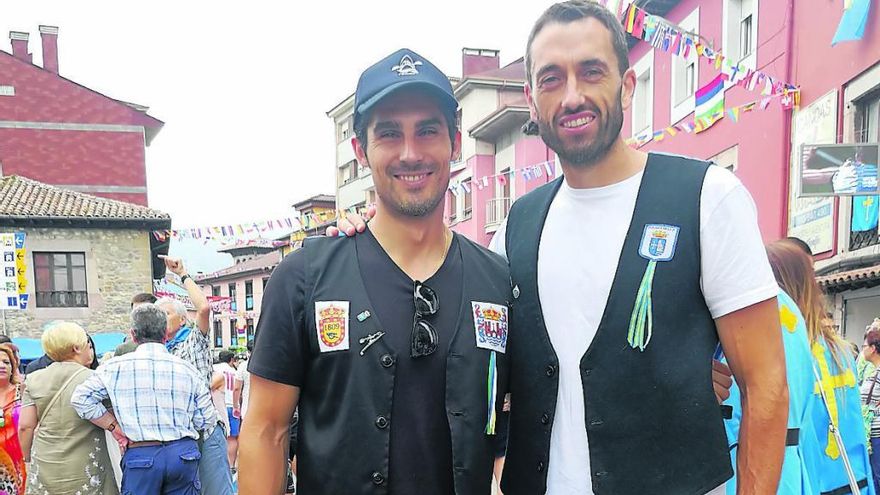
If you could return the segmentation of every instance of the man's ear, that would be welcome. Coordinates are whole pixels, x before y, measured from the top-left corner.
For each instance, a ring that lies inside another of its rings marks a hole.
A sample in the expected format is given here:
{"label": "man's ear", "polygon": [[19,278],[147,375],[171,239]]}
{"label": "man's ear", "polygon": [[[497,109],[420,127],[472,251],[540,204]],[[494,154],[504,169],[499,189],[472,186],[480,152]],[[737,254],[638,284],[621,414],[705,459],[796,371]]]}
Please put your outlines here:
{"label": "man's ear", "polygon": [[532,89],[530,83],[526,83],[524,87],[524,91],[530,114],[530,120],[536,121],[538,117],[537,112],[532,93]]}
{"label": "man's ear", "polygon": [[455,162],[461,160],[461,149],[462,141],[461,132],[458,130],[456,130],[455,136],[452,142],[452,152],[451,161]]}
{"label": "man's ear", "polygon": [[621,97],[621,105],[624,110],[628,110],[631,106],[633,102],[633,97],[637,79],[634,70],[631,68],[626,71],[622,77],[621,92],[620,99]]}
{"label": "man's ear", "polygon": [[351,140],[351,145],[357,160],[360,167],[369,168],[369,163],[366,152],[364,148],[366,144],[359,141],[357,137],[353,137]]}

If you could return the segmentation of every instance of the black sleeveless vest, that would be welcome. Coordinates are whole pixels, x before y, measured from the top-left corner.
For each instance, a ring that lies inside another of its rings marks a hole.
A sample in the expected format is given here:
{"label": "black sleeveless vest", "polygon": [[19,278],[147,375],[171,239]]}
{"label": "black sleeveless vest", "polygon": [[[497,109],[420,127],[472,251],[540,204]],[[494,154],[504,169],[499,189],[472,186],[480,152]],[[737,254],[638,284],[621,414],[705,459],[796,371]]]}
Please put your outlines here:
{"label": "black sleeveless vest", "polygon": [[[626,236],[606,308],[595,337],[580,363],[585,403],[585,428],[588,436],[592,486],[596,495],[661,494],[677,495],[704,494],[732,476],[722,416],[712,388],[711,362],[718,339],[715,326],[700,288],[700,194],[708,163],[667,155],[651,154],[642,180],[629,230]],[[537,259],[544,220],[563,178],[559,179],[519,199],[512,207],[507,223],[506,246],[515,298],[511,306],[511,394],[511,413],[508,452],[502,483],[505,494],[543,494],[546,489],[551,433],[558,390],[558,362],[545,326],[538,291]],[[653,338],[643,352],[628,345],[627,334],[638,289],[649,261],[638,254],[647,224],[664,224],[680,227],[673,259],[657,263],[653,284]],[[597,232],[595,242],[602,242],[602,232]]]}
{"label": "black sleeveless vest", "polygon": [[[379,339],[361,354],[360,338],[381,330],[375,317],[361,321],[355,316],[366,310],[375,315],[360,275],[354,238],[313,238],[306,241],[301,253],[306,257],[306,322],[310,358],[299,402],[298,491],[310,494],[388,494],[390,427],[397,359],[411,359],[409,351],[397,353]],[[451,342],[441,343],[440,353],[448,347],[446,362],[446,412],[451,433],[454,488],[458,495],[484,495],[490,493],[495,437],[485,433],[488,409],[487,380],[490,351],[476,346],[475,321],[471,301],[497,304],[507,308],[510,292],[508,268],[503,259],[457,234],[464,273],[461,312],[458,325]],[[321,353],[316,328],[315,301],[349,301],[349,350]],[[500,412],[507,389],[508,358],[505,354],[496,353],[499,377],[496,410]]]}

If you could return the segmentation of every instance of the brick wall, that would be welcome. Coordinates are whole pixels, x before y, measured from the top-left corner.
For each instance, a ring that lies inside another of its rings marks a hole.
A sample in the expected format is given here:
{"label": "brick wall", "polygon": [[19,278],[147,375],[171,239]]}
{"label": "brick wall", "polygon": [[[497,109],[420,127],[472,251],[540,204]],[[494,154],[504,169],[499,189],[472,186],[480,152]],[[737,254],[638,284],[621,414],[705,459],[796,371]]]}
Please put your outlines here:
{"label": "brick wall", "polygon": [[[31,302],[26,311],[6,311],[6,328],[11,336],[39,338],[43,325],[54,320],[74,321],[90,332],[126,332],[129,327],[130,299],[137,292],[150,292],[152,287],[150,257],[149,235],[147,231],[84,229],[80,228],[64,229],[23,229],[27,236],[26,244],[28,289]],[[56,252],[84,252],[86,257],[88,300],[89,306],[85,308],[37,308],[35,302],[35,293],[33,251]],[[0,232],[11,232],[17,229],[0,226]]]}

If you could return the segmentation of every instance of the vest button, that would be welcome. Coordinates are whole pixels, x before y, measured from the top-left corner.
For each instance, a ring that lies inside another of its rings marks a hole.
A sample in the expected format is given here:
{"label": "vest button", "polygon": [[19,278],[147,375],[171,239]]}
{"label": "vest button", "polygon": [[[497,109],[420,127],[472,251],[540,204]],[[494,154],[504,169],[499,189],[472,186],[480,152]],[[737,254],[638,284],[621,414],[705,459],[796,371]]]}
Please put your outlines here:
{"label": "vest button", "polygon": [[380,429],[384,429],[388,427],[389,422],[387,418],[383,416],[379,415],[375,421],[375,423],[376,427]]}
{"label": "vest button", "polygon": [[606,477],[609,473],[604,471],[600,471],[596,473],[596,477],[601,478],[602,478]]}
{"label": "vest button", "polygon": [[592,369],[584,369],[583,371],[583,375],[586,376],[590,376],[592,372]]}
{"label": "vest button", "polygon": [[541,415],[541,423],[545,425],[549,424],[550,420],[550,418],[549,414],[545,413]]}
{"label": "vest button", "polygon": [[385,368],[389,368],[394,365],[394,361],[393,357],[389,354],[385,354],[381,356],[380,361],[381,365]]}
{"label": "vest button", "polygon": [[376,485],[381,485],[385,482],[385,478],[382,474],[378,472],[374,472],[371,476],[371,478],[372,482]]}
{"label": "vest button", "polygon": [[539,472],[543,472],[544,468],[544,464],[543,461],[539,461],[538,465],[537,466],[537,471]]}
{"label": "vest button", "polygon": [[590,426],[598,428],[604,425],[604,421],[600,420],[596,419],[598,420],[591,420],[590,422]]}
{"label": "vest button", "polygon": [[556,372],[556,366],[552,364],[551,364],[546,367],[546,375],[549,377],[553,377]]}

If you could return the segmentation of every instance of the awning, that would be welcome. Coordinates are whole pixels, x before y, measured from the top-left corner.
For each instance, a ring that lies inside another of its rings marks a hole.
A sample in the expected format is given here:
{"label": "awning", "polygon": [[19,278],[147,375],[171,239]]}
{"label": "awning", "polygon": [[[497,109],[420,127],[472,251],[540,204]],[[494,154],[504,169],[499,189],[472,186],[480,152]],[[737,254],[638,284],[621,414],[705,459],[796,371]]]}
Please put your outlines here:
{"label": "awning", "polygon": [[868,267],[840,272],[817,277],[817,281],[822,289],[828,293],[836,293],[845,291],[871,287],[880,285],[880,265],[876,265]]}
{"label": "awning", "polygon": [[22,338],[13,338],[12,341],[18,348],[21,361],[30,361],[38,358],[44,354],[41,344],[40,339]]}
{"label": "awning", "polygon": [[[107,352],[114,351],[118,345],[122,343],[126,335],[123,333],[96,333],[90,335],[95,343],[96,356],[100,357]],[[44,353],[40,339],[28,338],[13,338],[13,343],[19,348],[21,361],[30,361],[41,357]]]}

